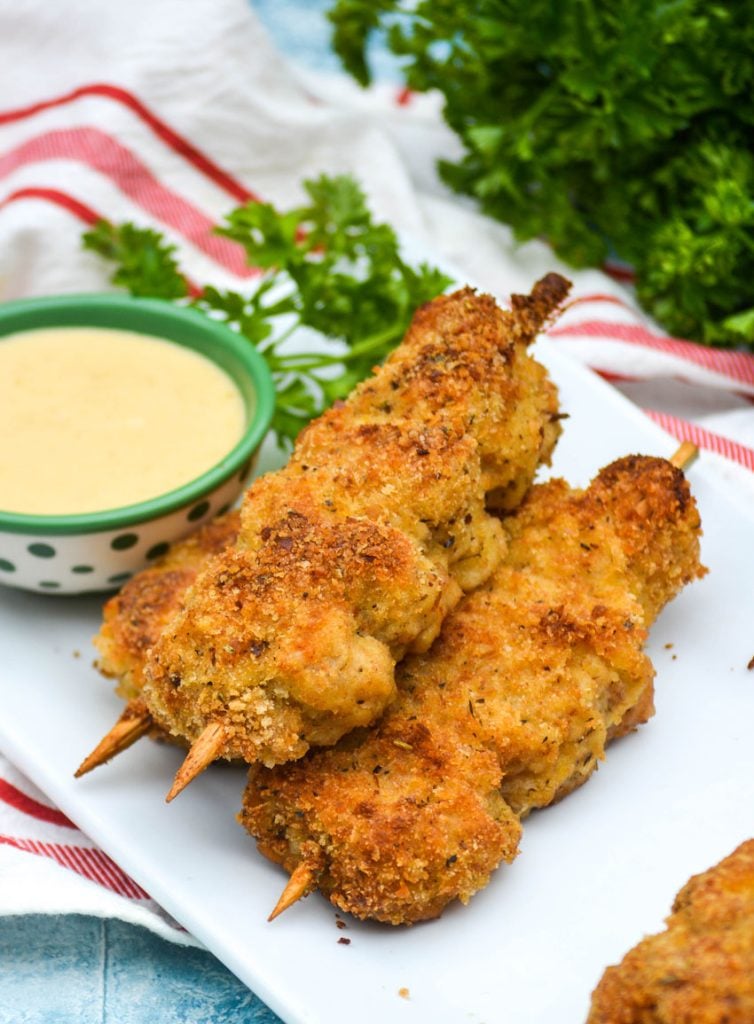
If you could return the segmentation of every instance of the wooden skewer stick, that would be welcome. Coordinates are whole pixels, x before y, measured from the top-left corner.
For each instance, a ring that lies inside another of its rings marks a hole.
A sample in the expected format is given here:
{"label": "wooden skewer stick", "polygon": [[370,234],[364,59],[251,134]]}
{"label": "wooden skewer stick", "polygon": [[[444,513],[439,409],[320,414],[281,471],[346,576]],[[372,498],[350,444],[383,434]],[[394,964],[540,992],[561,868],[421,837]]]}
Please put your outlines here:
{"label": "wooden skewer stick", "polygon": [[167,803],[171,801],[198,775],[213,761],[219,756],[228,739],[228,731],[226,726],[219,722],[211,722],[203,731],[191,747],[186,758],[177,772],[172,786],[166,798]]}
{"label": "wooden skewer stick", "polygon": [[303,860],[294,870],[289,879],[275,907],[269,916],[267,921],[271,922],[311,890],[315,879],[315,872],[311,864]]}
{"label": "wooden skewer stick", "polygon": [[699,450],[696,445],[688,441],[684,441],[669,460],[675,466],[684,471],[689,468],[699,455]]}
{"label": "wooden skewer stick", "polygon": [[141,699],[137,698],[129,701],[119,719],[94,749],[83,761],[74,774],[77,779],[127,749],[151,728],[154,721]]}

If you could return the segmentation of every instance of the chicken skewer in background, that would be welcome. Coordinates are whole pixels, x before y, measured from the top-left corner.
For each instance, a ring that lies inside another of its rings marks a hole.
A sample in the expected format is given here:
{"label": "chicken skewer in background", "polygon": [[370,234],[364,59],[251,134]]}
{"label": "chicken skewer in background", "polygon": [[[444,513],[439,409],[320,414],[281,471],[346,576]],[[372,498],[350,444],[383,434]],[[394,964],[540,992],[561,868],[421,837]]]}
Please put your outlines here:
{"label": "chicken skewer in background", "polygon": [[517,854],[521,817],[556,800],[587,780],[608,742],[651,716],[653,667],[642,649],[651,621],[683,585],[702,573],[699,563],[699,517],[682,472],[663,459],[629,456],[604,469],[585,492],[572,490],[561,480],[533,487],[520,510],[504,521],[509,551],[489,583],[467,597],[445,622],[441,636],[428,654],[409,657],[399,667],[399,697],[375,728],[344,738],[335,748],[313,752],[301,761],[271,769],[252,767],[240,819],[264,854],[292,873],[274,915],[317,887],[339,908],[360,917],[400,924],[435,917],[455,898],[465,901],[488,882],[492,870]]}
{"label": "chicken skewer in background", "polygon": [[544,370],[525,350],[565,296],[568,284],[555,274],[536,284],[530,296],[513,296],[511,312],[500,311],[492,299],[466,290],[436,299],[418,311],[404,341],[377,374],[303,432],[287,467],[257,480],[245,497],[237,543],[204,564],[146,656],[142,697],[154,722],[194,745],[172,793],[217,756],[272,764],[299,757],[313,744],[331,744],[350,729],[372,722],[395,695],[394,664],[407,653],[427,649],[462,592],[485,581],[501,557],[504,544],[499,522],[485,511],[486,500],[501,508],[514,506],[526,491],[539,462],[547,460],[559,431],[556,393]]}
{"label": "chicken skewer in background", "polygon": [[620,964],[608,968],[594,991],[588,1024],[749,1024],[754,1018],[754,840],[748,840],[713,868],[691,878],[677,895],[664,932],[646,938],[628,953]]}

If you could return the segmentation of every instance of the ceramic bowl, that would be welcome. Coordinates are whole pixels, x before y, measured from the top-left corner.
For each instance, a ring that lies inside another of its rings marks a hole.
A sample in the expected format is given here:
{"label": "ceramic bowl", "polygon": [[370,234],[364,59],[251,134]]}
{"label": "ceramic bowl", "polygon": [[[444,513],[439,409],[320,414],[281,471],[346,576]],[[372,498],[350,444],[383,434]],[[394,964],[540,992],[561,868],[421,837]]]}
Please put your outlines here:
{"label": "ceramic bowl", "polygon": [[[241,438],[216,465],[187,484],[146,501],[114,509],[78,515],[24,515],[0,510],[0,584],[47,593],[68,594],[114,589],[145,565],[165,552],[169,544],[233,505],[248,480],[259,445],[270,427],[275,398],[274,385],[265,362],[252,345],[226,327],[193,310],[162,301],[114,295],[71,295],[11,302],[0,305],[0,345],[4,336],[20,331],[61,326],[110,327],[165,338],[208,357],[231,377],[243,397],[247,421]],[[12,443],[12,439],[0,439],[0,443]]]}

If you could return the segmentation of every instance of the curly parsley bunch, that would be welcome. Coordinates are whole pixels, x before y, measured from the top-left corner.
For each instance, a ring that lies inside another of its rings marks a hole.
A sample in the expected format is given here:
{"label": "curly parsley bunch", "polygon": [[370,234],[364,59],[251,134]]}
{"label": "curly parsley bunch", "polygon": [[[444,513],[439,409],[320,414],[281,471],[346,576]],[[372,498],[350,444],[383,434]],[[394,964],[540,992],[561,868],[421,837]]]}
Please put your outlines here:
{"label": "curly parsley bunch", "polygon": [[445,116],[467,148],[462,161],[441,165],[442,176],[455,189],[475,196],[487,213],[511,225],[520,240],[544,235],[563,259],[576,266],[599,265],[612,253],[635,267],[639,299],[671,332],[715,344],[754,344],[754,6],[750,0],[480,0],[460,4],[455,0],[337,0],[329,15],[335,26],[334,44],[349,71],[364,84],[369,80],[364,47],[371,30],[386,26],[390,48],[405,59],[406,82],[416,90],[438,89],[446,96]]}

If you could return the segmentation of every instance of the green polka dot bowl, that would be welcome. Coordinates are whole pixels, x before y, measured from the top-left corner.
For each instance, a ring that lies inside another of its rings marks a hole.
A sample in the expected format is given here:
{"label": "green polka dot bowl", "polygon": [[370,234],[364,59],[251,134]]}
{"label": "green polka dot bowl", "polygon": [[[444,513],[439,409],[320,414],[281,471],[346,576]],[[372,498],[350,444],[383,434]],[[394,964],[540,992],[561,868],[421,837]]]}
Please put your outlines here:
{"label": "green polka dot bowl", "polygon": [[[185,485],[132,505],[77,515],[28,515],[3,511],[0,503],[0,584],[54,595],[113,590],[166,551],[169,545],[235,504],[248,481],[260,445],[269,428],[274,408],[275,390],[267,365],[250,343],[225,326],[196,311],[167,302],[116,295],[71,295],[0,303],[0,345],[4,336],[41,328],[76,326],[114,328],[162,338],[199,352],[225,371],[238,388],[244,403],[245,425],[241,438],[218,463]],[[45,472],[42,466],[30,468],[30,472]],[[12,443],[12,439],[0,439],[0,444]]]}

